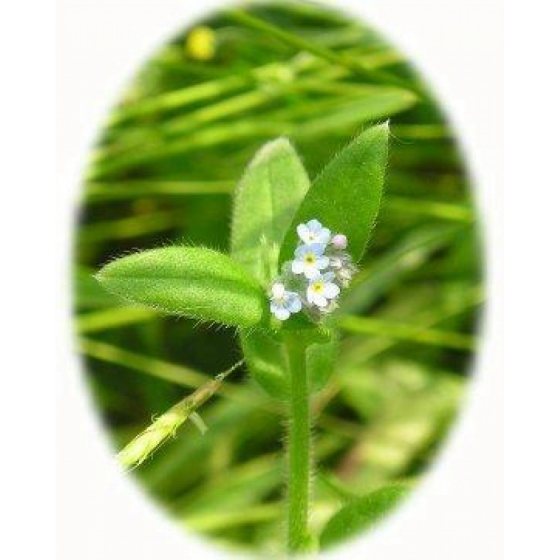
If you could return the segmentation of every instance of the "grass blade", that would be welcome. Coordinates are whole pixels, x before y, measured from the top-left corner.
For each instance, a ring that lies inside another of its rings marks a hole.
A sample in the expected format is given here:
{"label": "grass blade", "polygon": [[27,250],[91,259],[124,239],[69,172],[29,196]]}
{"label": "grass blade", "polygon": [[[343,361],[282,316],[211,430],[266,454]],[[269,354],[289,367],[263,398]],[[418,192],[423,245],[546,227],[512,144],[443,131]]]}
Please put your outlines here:
{"label": "grass blade", "polygon": [[82,314],[77,317],[76,322],[77,331],[81,334],[104,331],[109,329],[118,328],[123,326],[151,320],[160,314],[150,309],[134,306],[124,306],[100,310]]}
{"label": "grass blade", "polygon": [[476,339],[472,336],[459,333],[427,328],[422,325],[414,325],[391,322],[372,318],[365,318],[357,316],[344,316],[339,319],[338,325],[342,330],[350,333],[370,335],[403,341],[421,344],[451,348],[461,350],[474,350],[476,343]]}

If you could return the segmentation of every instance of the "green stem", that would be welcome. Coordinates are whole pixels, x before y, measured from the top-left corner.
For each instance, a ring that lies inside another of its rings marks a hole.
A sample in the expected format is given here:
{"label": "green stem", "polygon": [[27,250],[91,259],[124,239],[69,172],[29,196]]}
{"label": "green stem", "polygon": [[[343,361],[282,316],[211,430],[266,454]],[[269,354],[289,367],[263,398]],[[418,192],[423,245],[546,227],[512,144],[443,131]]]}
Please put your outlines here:
{"label": "green stem", "polygon": [[286,344],[291,380],[290,418],[289,425],[287,450],[288,466],[288,548],[290,552],[302,552],[309,548],[308,520],[310,493],[311,456],[311,428],[308,381],[306,367],[306,348],[304,342],[294,336],[286,340]]}

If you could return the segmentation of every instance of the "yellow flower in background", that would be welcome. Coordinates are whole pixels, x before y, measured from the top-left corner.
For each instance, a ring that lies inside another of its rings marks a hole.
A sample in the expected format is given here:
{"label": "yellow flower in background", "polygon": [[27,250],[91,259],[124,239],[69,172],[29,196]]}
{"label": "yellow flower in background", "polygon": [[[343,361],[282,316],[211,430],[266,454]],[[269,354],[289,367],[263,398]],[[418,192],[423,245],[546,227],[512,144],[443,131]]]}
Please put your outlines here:
{"label": "yellow flower in background", "polygon": [[185,53],[192,59],[204,61],[210,60],[215,56],[216,50],[216,34],[212,29],[206,26],[198,26],[188,33],[185,40]]}

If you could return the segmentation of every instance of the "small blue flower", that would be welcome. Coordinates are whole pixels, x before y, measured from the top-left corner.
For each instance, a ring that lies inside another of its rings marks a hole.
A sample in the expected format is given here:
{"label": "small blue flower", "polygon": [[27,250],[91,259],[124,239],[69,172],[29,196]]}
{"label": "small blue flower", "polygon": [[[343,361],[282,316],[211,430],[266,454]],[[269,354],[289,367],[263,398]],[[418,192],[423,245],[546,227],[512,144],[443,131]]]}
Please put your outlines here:
{"label": "small blue flower", "polygon": [[[302,311],[314,322],[320,322],[324,316],[334,311],[338,306],[338,298],[342,289],[348,286],[357,269],[353,263],[352,256],[347,252],[348,238],[342,233],[333,234],[317,220],[313,219],[296,227],[300,241],[294,253],[294,260],[285,262],[280,266],[280,274],[271,287],[270,310],[279,320],[285,321],[294,313]],[[286,285],[292,290],[288,292]]]}
{"label": "small blue flower", "polygon": [[331,231],[327,228],[323,227],[321,223],[315,219],[313,219],[305,224],[301,224],[297,226],[297,233],[301,240],[306,244],[311,244],[318,243],[326,245],[330,241]]}
{"label": "small blue flower", "polygon": [[311,280],[308,286],[306,295],[308,302],[320,308],[325,308],[329,304],[329,300],[332,300],[338,296],[340,292],[339,286],[333,282],[335,276],[331,271],[324,274],[317,273]]}
{"label": "small blue flower", "polygon": [[329,258],[323,254],[325,249],[325,244],[314,243],[307,245],[303,245],[297,248],[295,252],[296,259],[292,262],[291,269],[294,274],[304,274],[306,278],[310,279],[322,270],[328,267],[329,263]]}
{"label": "small blue flower", "polygon": [[274,283],[271,288],[272,294],[270,300],[270,310],[279,320],[284,321],[288,319],[290,315],[299,312],[302,308],[302,303],[298,294],[294,292],[288,291],[282,283]]}

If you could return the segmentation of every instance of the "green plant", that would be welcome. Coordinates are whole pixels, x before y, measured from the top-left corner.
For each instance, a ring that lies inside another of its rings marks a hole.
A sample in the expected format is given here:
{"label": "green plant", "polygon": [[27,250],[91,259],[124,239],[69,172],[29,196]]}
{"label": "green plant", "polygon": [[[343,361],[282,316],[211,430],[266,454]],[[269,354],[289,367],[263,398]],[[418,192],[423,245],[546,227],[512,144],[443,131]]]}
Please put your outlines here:
{"label": "green plant", "polygon": [[[367,246],[381,203],[388,153],[389,127],[386,123],[366,129],[334,158],[311,184],[299,157],[290,143],[284,138],[266,144],[251,161],[234,195],[230,256],[204,247],[171,246],[133,253],[112,261],[103,267],[95,277],[108,291],[132,303],[145,305],[167,313],[238,328],[245,361],[255,381],[284,408],[288,427],[286,451],[288,529],[287,548],[294,553],[315,548],[318,536],[311,534],[308,523],[312,486],[313,460],[310,402],[312,394],[325,386],[332,372],[338,337],[337,297],[348,284]],[[119,455],[124,465],[132,467],[142,462],[159,446],[216,391],[226,376],[227,371],[164,414],[129,444]],[[364,517],[377,518],[396,501],[371,497],[344,505],[344,524],[364,525]],[[329,543],[337,522],[334,517],[322,539]]]}
{"label": "green plant", "polygon": [[[76,324],[85,380],[108,436],[135,482],[189,535],[194,531],[226,550],[274,558],[285,548],[285,462],[282,457],[287,402],[286,359],[281,345],[260,328],[212,328],[195,318],[179,318],[111,296],[94,278],[94,272],[115,256],[158,247],[203,245],[231,255],[232,194],[252,156],[271,138],[286,137],[293,141],[311,179],[316,177],[329,159],[370,124],[391,119],[390,164],[373,244],[369,244],[349,287],[341,292],[333,340],[307,348],[313,434],[313,498],[310,502],[309,526],[322,548],[340,541],[322,536],[333,515],[355,500],[398,485],[417,488],[436,458],[459,411],[469,380],[469,370],[477,340],[477,321],[484,296],[477,214],[455,132],[420,75],[383,35],[363,23],[315,3],[285,0],[244,4],[245,18],[230,10],[218,11],[178,32],[150,56],[124,90],[100,132],[87,172],[76,230],[74,284]],[[239,342],[244,350],[243,364],[229,371],[241,359]],[[244,265],[260,261],[253,255]]]}

